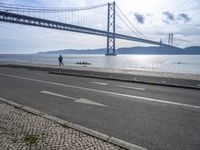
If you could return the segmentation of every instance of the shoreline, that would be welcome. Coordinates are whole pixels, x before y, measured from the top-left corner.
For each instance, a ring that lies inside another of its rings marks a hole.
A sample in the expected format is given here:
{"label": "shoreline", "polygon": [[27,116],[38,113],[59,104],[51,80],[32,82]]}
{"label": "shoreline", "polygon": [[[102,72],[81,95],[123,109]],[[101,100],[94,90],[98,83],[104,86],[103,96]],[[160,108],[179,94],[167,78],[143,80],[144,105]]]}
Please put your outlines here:
{"label": "shoreline", "polygon": [[60,66],[52,64],[41,64],[26,62],[27,63],[22,62],[10,61],[1,61],[0,59],[0,65],[19,65],[24,66],[45,67],[55,68],[64,69],[69,69],[85,71],[105,72],[110,73],[116,73],[134,75],[146,76],[161,77],[174,78],[192,80],[199,80],[200,82],[200,74],[184,73],[163,72],[155,71],[142,70],[124,69],[105,68],[97,67],[85,66],[79,65],[81,66],[69,65],[65,65],[60,67]]}
{"label": "shoreline", "polygon": [[[140,55],[134,56],[121,55],[114,57],[106,57],[103,55],[63,55],[64,59],[63,62],[68,67],[83,67],[94,68],[94,69],[98,68],[97,70],[101,69],[102,71],[106,70],[116,70],[122,72],[134,72],[140,75],[151,75],[160,77],[165,76],[163,77],[174,76],[170,74],[174,74],[186,74],[190,74],[190,76],[196,75],[200,75],[200,69],[198,69],[200,66],[199,58],[200,60],[200,55],[196,56],[166,56],[168,55],[162,56],[158,56]],[[6,56],[0,55],[0,62],[15,63],[23,64],[46,65],[56,66],[58,64],[56,55],[38,55],[32,54],[34,55],[20,56],[14,55]],[[91,65],[75,64],[78,62],[87,62]]]}

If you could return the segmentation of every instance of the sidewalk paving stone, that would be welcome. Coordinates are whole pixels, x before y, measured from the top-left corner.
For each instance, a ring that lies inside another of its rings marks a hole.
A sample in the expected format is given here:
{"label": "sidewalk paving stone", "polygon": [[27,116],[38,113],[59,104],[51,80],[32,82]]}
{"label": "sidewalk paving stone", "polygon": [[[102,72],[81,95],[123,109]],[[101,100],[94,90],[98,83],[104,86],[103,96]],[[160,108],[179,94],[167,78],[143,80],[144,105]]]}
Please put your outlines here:
{"label": "sidewalk paving stone", "polygon": [[96,138],[76,130],[67,127],[63,127],[63,126],[59,124],[49,120],[24,111],[24,110],[19,109],[4,103],[0,103],[0,150],[60,150],[64,149],[69,150],[122,150],[124,149],[110,143]]}

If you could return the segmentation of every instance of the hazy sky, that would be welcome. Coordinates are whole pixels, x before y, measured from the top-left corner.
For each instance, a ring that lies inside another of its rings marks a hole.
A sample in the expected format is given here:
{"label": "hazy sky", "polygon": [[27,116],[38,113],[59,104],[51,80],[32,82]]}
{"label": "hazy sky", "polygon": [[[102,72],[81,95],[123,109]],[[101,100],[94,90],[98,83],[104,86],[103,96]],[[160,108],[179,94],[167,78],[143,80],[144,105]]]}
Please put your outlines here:
{"label": "hazy sky", "polygon": [[[131,0],[116,0],[116,3],[137,28],[146,36],[150,39],[157,41],[161,39],[165,42],[167,42],[169,32],[170,33],[174,33],[174,41],[176,46],[184,47],[191,46],[200,46],[200,0]],[[101,48],[105,48],[106,44],[106,38],[89,35],[56,30],[42,28],[36,27],[13,24],[6,23],[0,22],[0,53],[35,53],[39,51],[44,51],[64,49],[84,49]],[[38,0],[0,0],[1,3],[7,3],[20,5],[24,5],[44,7],[78,7],[91,6],[106,3],[109,1],[107,0]],[[121,40],[117,40],[117,47],[122,47],[136,46],[140,45],[145,46],[145,44],[133,42],[129,42]]]}

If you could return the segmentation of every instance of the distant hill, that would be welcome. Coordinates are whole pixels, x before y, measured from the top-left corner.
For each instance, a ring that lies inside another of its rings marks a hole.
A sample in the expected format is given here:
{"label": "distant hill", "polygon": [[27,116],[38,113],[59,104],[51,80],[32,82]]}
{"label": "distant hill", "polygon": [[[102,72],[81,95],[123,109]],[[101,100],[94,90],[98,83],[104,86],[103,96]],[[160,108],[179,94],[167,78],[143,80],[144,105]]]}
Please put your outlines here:
{"label": "distant hill", "polygon": [[67,49],[63,50],[58,50],[54,51],[40,52],[37,54],[105,54],[106,49],[99,49],[89,50],[91,49],[84,50],[70,49]]}
{"label": "distant hill", "polygon": [[[184,48],[185,49],[180,48],[164,47],[157,47],[153,46],[155,47],[137,47],[121,48],[117,49],[116,52],[118,54],[139,54],[156,55],[200,55],[200,46],[196,46]],[[106,53],[106,49],[90,49],[82,50],[70,49],[66,49],[64,50],[60,50],[44,52],[39,52],[39,54],[104,54]]]}
{"label": "distant hill", "polygon": [[185,53],[194,54],[200,54],[200,46],[191,46],[193,47],[188,47],[184,49],[185,51]]}

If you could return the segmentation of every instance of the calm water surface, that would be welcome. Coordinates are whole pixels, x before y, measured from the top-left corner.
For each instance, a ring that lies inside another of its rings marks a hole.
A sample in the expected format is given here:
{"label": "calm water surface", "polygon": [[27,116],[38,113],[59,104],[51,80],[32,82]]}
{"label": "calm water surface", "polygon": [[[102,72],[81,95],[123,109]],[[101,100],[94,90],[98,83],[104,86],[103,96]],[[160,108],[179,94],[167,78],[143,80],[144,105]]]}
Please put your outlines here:
{"label": "calm water surface", "polygon": [[[200,55],[124,55],[112,56],[108,57],[103,55],[63,55],[64,59],[64,61],[63,59],[65,65],[71,65],[77,66],[75,62],[88,62],[92,64],[88,66],[95,67],[105,68],[124,69],[138,70],[159,71],[164,72],[185,73],[200,74]],[[11,61],[22,62],[26,63],[27,62],[37,64],[58,64],[57,57],[58,59],[58,55],[50,54],[28,54],[24,55],[20,54],[19,55],[11,54],[10,55],[0,54],[0,61]]]}

